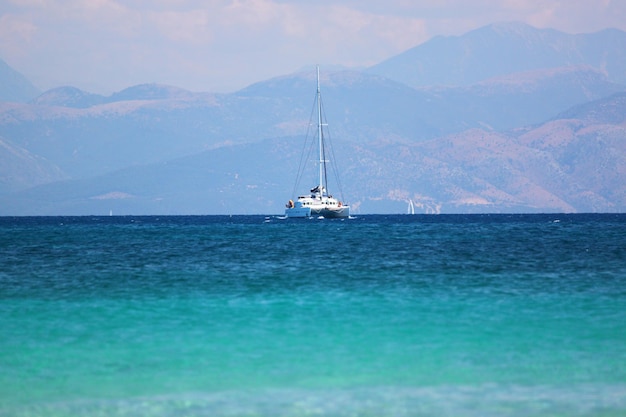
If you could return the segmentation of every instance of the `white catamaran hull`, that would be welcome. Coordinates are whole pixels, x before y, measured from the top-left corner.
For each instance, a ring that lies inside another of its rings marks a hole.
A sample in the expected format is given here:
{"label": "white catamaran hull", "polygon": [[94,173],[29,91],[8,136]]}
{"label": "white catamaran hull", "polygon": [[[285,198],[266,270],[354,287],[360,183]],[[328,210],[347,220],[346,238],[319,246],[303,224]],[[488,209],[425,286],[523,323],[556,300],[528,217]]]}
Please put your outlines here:
{"label": "white catamaran hull", "polygon": [[331,209],[324,207],[317,208],[313,207],[301,207],[287,208],[285,211],[285,215],[290,218],[298,218],[317,217],[321,216],[325,218],[345,218],[349,217],[349,206],[334,208]]}

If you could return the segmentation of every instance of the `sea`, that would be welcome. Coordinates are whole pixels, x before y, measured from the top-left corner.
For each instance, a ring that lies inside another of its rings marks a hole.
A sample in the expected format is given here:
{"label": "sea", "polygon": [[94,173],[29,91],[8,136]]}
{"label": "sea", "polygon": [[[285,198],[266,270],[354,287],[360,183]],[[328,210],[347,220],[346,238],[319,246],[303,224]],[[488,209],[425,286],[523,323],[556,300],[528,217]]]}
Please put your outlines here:
{"label": "sea", "polygon": [[379,417],[429,416],[438,417],[626,416],[626,214],[477,214],[469,215],[358,215],[348,219],[287,219],[277,216],[158,216],[0,217],[0,417],[47,416],[177,416],[280,417],[296,416]]}

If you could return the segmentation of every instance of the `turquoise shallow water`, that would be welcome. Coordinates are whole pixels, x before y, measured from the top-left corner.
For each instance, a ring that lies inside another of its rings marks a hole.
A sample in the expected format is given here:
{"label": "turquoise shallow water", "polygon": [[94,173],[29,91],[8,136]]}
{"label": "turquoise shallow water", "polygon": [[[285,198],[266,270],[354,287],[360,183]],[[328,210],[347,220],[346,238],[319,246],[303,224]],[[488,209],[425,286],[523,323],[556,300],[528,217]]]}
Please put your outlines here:
{"label": "turquoise shallow water", "polygon": [[0,416],[626,416],[626,215],[540,215],[406,216],[363,216],[343,221],[283,219],[259,216],[227,217],[88,217],[0,218]]}

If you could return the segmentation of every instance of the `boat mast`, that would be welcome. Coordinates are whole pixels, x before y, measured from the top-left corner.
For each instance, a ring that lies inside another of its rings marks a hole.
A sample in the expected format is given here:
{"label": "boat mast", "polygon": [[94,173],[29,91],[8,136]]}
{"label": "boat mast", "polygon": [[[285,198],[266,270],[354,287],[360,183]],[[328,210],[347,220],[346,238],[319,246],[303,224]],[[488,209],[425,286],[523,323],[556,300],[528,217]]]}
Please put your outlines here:
{"label": "boat mast", "polygon": [[319,161],[319,178],[318,182],[320,194],[320,196],[323,196],[324,184],[323,185],[324,162],[325,164],[323,148],[322,129],[322,117],[321,100],[320,79],[319,64],[317,67],[317,92],[318,130],[318,139]]}

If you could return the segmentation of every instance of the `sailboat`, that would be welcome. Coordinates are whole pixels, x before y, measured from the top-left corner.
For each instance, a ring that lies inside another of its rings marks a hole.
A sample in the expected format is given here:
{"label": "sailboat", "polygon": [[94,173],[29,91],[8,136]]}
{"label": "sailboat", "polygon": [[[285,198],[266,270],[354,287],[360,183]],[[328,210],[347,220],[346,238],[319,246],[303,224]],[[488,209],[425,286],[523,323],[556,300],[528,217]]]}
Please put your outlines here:
{"label": "sailboat", "polygon": [[415,209],[414,204],[412,200],[413,199],[409,199],[407,211],[407,214],[415,214]]}
{"label": "sailboat", "polygon": [[[298,196],[296,200],[290,199],[286,206],[285,215],[290,218],[324,217],[325,218],[347,218],[350,214],[350,206],[335,198],[328,191],[327,182],[327,164],[326,139],[324,136],[322,118],[322,108],[320,84],[319,65],[317,68],[317,91],[316,96],[317,126],[318,168],[318,183],[306,194]],[[296,180],[296,186],[293,193],[297,187],[298,180]],[[299,172],[298,177],[302,174]]]}

